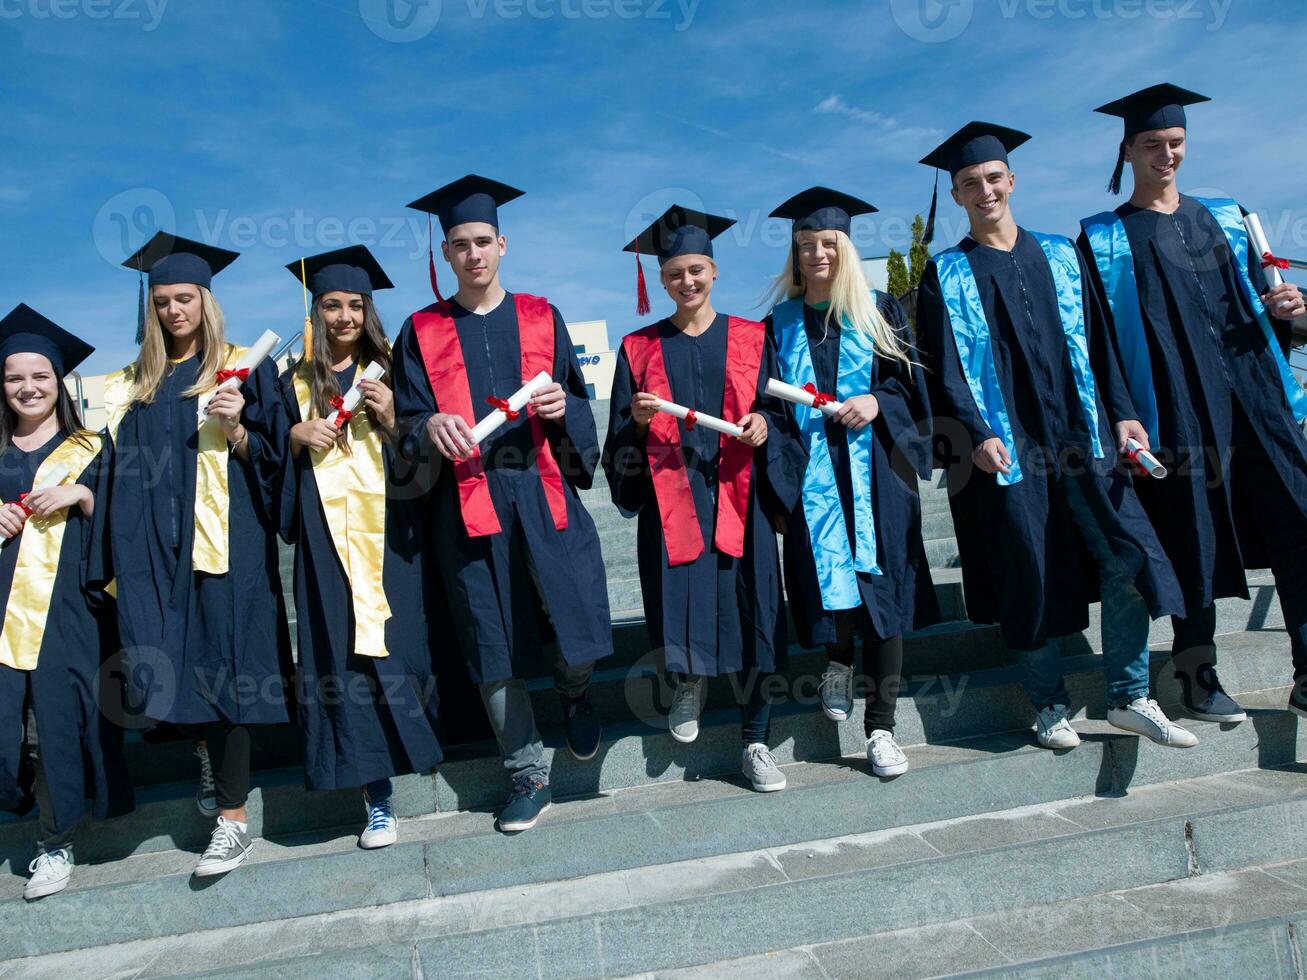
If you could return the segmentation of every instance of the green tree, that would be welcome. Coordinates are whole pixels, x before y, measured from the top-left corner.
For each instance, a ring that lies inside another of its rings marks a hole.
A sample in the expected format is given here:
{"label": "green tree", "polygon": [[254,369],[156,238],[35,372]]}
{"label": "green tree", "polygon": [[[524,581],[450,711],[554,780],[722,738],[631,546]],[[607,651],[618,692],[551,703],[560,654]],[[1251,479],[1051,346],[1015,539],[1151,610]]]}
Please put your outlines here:
{"label": "green tree", "polygon": [[919,214],[914,216],[911,228],[912,236],[912,242],[909,253],[910,266],[909,271],[909,288],[914,289],[918,287],[930,258],[928,247],[923,241],[925,225],[922,216]]}
{"label": "green tree", "polygon": [[887,258],[887,292],[896,298],[901,297],[909,291],[911,287],[908,268],[903,254],[896,250],[891,249]]}

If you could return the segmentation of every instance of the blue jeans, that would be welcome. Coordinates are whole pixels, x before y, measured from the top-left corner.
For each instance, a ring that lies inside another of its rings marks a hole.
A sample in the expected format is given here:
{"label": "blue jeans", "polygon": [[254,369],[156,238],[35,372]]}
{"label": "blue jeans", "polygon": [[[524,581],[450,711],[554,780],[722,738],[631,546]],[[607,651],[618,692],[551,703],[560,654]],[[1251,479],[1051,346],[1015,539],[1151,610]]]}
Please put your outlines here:
{"label": "blue jeans", "polygon": [[[1099,567],[1102,614],[1101,626],[1107,706],[1122,707],[1137,698],[1150,696],[1148,633],[1150,620],[1146,603],[1114,554],[1078,482],[1071,478],[1062,478],[1058,487],[1087,548]],[[1037,710],[1055,704],[1070,705],[1063,674],[1060,648],[1057,643],[1049,643],[1038,650],[1021,652],[1023,683]]]}

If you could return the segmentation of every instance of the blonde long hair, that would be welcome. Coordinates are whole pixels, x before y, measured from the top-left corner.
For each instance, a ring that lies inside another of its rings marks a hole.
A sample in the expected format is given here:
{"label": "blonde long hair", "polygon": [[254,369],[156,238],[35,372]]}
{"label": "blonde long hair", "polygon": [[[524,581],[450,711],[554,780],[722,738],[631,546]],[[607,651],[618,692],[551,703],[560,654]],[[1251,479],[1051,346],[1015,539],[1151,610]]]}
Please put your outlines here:
{"label": "blonde long hair", "polygon": [[[860,255],[847,234],[835,230],[837,267],[831,293],[831,302],[824,319],[827,331],[832,321],[851,326],[869,338],[878,354],[912,364],[909,349],[880,312],[865,276]],[[783,271],[777,275],[768,291],[763,305],[772,309],[782,301],[803,297],[806,291],[799,268],[797,253],[797,236],[793,236]],[[796,284],[796,274],[800,281]]]}
{"label": "blonde long hair", "polygon": [[[168,367],[168,357],[165,333],[153,302],[145,303],[145,322],[141,347],[133,369],[133,385],[131,391],[131,402],[149,404],[153,402]],[[222,310],[208,288],[199,287],[202,307],[201,332],[201,362],[195,385],[183,393],[184,397],[196,396],[214,387],[217,372],[226,364],[225,320]]]}

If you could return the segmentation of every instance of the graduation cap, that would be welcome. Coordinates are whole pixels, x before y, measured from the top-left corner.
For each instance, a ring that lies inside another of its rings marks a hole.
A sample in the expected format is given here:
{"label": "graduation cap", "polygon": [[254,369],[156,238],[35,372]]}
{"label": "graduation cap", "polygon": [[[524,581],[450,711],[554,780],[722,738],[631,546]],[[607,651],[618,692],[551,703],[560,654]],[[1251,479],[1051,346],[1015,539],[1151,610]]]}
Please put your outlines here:
{"label": "graduation cap", "polygon": [[213,278],[238,258],[239,253],[183,238],[164,232],[158,232],[143,246],[121,264],[126,268],[137,271],[141,279],[138,294],[138,324],[136,342],[142,343],[145,317],[145,281],[147,274],[149,285],[192,284],[209,289]]}
{"label": "graduation cap", "polygon": [[644,316],[651,310],[640,257],[641,253],[651,253],[657,256],[660,266],[672,258],[689,254],[696,254],[713,257],[712,240],[735,224],[735,220],[673,205],[622,249],[637,254],[637,313]]}
{"label": "graduation cap", "polygon": [[354,245],[297,260],[286,265],[287,270],[291,272],[315,298],[332,291],[343,291],[370,296],[374,290],[393,288],[393,284],[369,250],[363,245]]}
{"label": "graduation cap", "polygon": [[1145,88],[1097,108],[1095,112],[1122,118],[1124,122],[1124,134],[1113,175],[1109,183],[1109,191],[1119,194],[1124,162],[1125,142],[1140,132],[1177,127],[1187,127],[1184,106],[1210,101],[1210,98],[1165,82]]}
{"label": "graduation cap", "polygon": [[[801,231],[838,231],[849,235],[852,217],[878,212],[877,208],[869,203],[847,194],[824,187],[812,187],[788,199],[771,212],[770,216],[793,220],[792,229],[794,233]],[[793,281],[796,286],[801,284],[797,254],[792,251],[792,267]]]}
{"label": "graduation cap", "polygon": [[[966,124],[919,161],[923,165],[946,170],[953,176],[966,167],[991,161],[1008,162],[1008,154],[1029,140],[1029,134],[1010,128],[986,122],[973,121]],[[937,174],[923,240],[927,245],[932,241],[937,204]]]}
{"label": "graduation cap", "polygon": [[57,375],[61,378],[81,364],[95,349],[25,304],[20,303],[0,323],[0,368],[9,355],[20,353],[34,353],[43,355],[49,359]]}
{"label": "graduation cap", "polygon": [[[499,228],[497,207],[523,196],[524,192],[503,183],[473,174],[468,174],[425,195],[406,206],[437,217],[446,237],[452,228],[465,223],[480,222]],[[429,273],[433,290],[438,300],[444,302],[437,284],[434,260],[433,240],[429,219]]]}

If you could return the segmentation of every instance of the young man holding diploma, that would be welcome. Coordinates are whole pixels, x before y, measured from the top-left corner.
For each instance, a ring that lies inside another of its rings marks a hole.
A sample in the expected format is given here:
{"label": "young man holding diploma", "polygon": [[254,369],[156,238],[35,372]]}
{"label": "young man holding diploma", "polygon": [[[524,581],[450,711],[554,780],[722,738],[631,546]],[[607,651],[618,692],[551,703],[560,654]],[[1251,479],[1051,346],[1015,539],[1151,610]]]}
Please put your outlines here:
{"label": "young man holding diploma", "polygon": [[1006,154],[1029,139],[1025,133],[973,121],[921,161],[951,173],[953,199],[967,210],[971,235],[933,257],[922,280],[918,308],[920,338],[928,357],[937,432],[953,442],[949,482],[969,616],[976,622],[999,622],[1007,647],[1021,652],[1025,686],[1037,711],[1037,740],[1050,749],[1071,749],[1080,742],[1067,717],[1070,698],[1063,678],[1060,649],[1049,640],[1081,632],[1088,624],[1087,606],[1097,592],[1102,598],[1103,661],[1109,724],[1171,747],[1193,747],[1196,737],[1170,721],[1150,694],[1148,619],[1174,612],[1182,606],[1178,583],[1135,494],[1117,452],[1143,432],[1109,349],[1094,294],[1083,286],[1084,271],[1070,239],[1027,231],[1016,224],[1008,204],[1016,182]]}
{"label": "young man holding diploma", "polygon": [[1216,721],[1242,721],[1247,715],[1222,689],[1215,670],[1215,599],[1248,596],[1244,569],[1271,566],[1290,638],[1295,682],[1289,708],[1307,716],[1307,443],[1297,423],[1307,417],[1307,395],[1293,377],[1285,357],[1292,319],[1304,312],[1303,296],[1292,283],[1269,289],[1264,267],[1275,259],[1255,254],[1243,223],[1244,210],[1233,200],[1189,197],[1178,191],[1177,172],[1187,153],[1185,105],[1209,101],[1204,96],[1161,83],[1096,109],[1124,120],[1124,132],[1110,189],[1118,193],[1124,164],[1129,161],[1135,187],[1127,204],[1084,220],[1078,244],[1120,350],[1126,381],[1154,451],[1173,473],[1140,489],[1140,496],[1175,567],[1184,592],[1185,611],[1174,619],[1173,662],[1188,708],[1195,716]]}
{"label": "young man holding diploma", "polygon": [[[395,344],[393,372],[401,451],[411,457],[434,449],[448,462],[432,490],[435,556],[446,588],[468,672],[479,689],[514,785],[511,797],[497,819],[502,832],[526,831],[550,803],[549,770],[525,683],[538,643],[538,605],[543,605],[557,638],[558,654],[552,666],[570,750],[580,760],[592,759],[600,744],[600,725],[585,695],[595,661],[611,653],[610,619],[604,568],[597,532],[576,491],[591,484],[599,455],[597,435],[578,361],[560,314],[543,298],[505,292],[498,273],[507,242],[499,230],[497,207],[522,195],[519,190],[470,174],[410,205],[437,216],[444,234],[442,252],[458,279],[456,295],[412,315],[404,324]],[[536,392],[521,412],[508,410],[507,399],[542,370],[555,380]],[[472,436],[472,425],[497,409],[505,411],[506,422],[477,446]]]}

